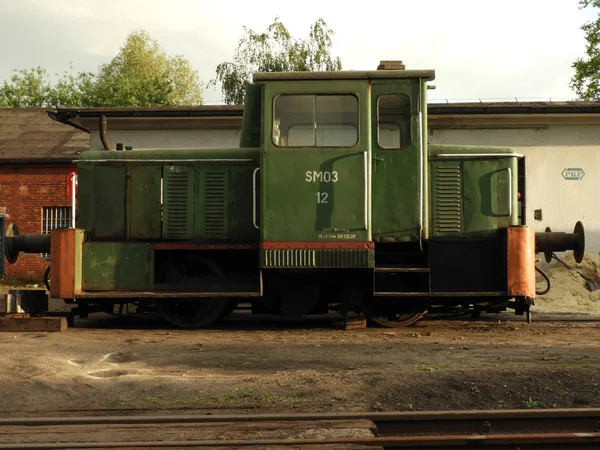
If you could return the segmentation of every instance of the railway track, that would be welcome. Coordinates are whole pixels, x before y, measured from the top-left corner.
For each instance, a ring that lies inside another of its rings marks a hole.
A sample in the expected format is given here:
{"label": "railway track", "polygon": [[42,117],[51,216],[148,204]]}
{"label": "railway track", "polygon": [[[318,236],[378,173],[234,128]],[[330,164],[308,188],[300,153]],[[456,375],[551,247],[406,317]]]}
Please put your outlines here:
{"label": "railway track", "polygon": [[172,449],[228,448],[263,449],[315,448],[338,449],[420,449],[425,448],[446,449],[600,449],[600,409],[517,410],[420,412],[372,412],[293,414],[180,415],[93,416],[6,418],[0,418],[0,449],[137,449],[167,448]]}

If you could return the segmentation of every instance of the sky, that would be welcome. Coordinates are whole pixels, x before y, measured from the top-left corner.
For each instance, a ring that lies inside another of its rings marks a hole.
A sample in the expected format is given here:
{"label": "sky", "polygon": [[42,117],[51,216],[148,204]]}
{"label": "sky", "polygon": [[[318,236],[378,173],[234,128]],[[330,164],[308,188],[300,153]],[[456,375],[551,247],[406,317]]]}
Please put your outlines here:
{"label": "sky", "polygon": [[[398,0],[373,2],[313,0],[297,2],[281,0],[224,1],[192,0],[0,0],[0,82],[8,78],[13,70],[42,66],[50,73],[62,73],[72,65],[75,71],[93,71],[116,55],[129,33],[141,29],[147,30],[169,55],[181,55],[188,59],[204,83],[215,77],[217,64],[231,59],[245,26],[258,32],[264,31],[277,15],[294,37],[307,37],[311,25],[321,16],[334,32],[332,54],[341,58],[343,69],[375,70],[380,60],[402,60],[408,69],[432,69],[436,71],[435,90],[429,92],[430,101],[527,101],[570,100],[576,97],[568,85],[573,72],[571,64],[585,53],[585,40],[581,25],[595,17],[598,11],[579,10],[578,0],[433,0],[421,1]],[[223,103],[219,87],[204,89],[204,104]]]}

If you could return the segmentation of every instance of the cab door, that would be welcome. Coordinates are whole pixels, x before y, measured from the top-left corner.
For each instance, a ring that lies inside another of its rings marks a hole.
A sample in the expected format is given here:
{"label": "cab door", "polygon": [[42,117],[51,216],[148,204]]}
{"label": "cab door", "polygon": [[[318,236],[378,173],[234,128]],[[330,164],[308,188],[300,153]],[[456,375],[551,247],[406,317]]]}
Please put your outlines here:
{"label": "cab door", "polygon": [[337,82],[335,91],[320,88],[312,82],[282,82],[267,85],[265,98],[270,99],[265,106],[264,114],[265,122],[260,173],[261,209],[260,222],[262,249],[268,251],[263,259],[263,267],[308,267],[337,266],[336,261],[345,266],[363,266],[368,264],[367,259],[352,260],[355,256],[342,256],[338,261],[335,254],[327,264],[323,250],[348,250],[365,249],[370,238],[370,151],[368,143],[369,116],[360,112],[367,110],[369,100],[366,85],[357,86],[357,82]]}
{"label": "cab door", "polygon": [[373,180],[372,231],[374,242],[408,242],[420,240],[423,226],[425,177],[424,145],[421,130],[420,79],[405,80],[374,80],[371,93],[372,115]]}

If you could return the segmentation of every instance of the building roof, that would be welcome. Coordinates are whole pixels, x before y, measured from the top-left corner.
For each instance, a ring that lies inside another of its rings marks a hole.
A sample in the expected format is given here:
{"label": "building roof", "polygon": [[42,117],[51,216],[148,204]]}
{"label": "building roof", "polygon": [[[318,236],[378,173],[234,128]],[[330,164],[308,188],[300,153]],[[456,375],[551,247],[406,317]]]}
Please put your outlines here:
{"label": "building roof", "polygon": [[[68,121],[77,118],[81,119],[98,118],[103,115],[108,118],[131,118],[208,117],[212,118],[225,117],[242,117],[243,111],[243,105],[203,105],[199,106],[134,108],[130,107],[92,108],[60,108],[47,113],[55,120],[73,125]],[[501,114],[600,114],[600,102],[591,102],[570,101],[566,102],[476,102],[454,103],[428,103],[428,115],[432,116],[441,115],[474,115]]]}
{"label": "building roof", "polygon": [[49,118],[46,110],[39,108],[0,108],[0,163],[11,163],[26,162],[30,163],[69,162],[81,152],[89,148],[89,134]]}
{"label": "building roof", "polygon": [[157,117],[161,118],[178,117],[241,117],[243,113],[243,105],[199,105],[197,106],[165,107],[104,107],[82,108],[60,108],[48,112],[51,118],[60,122],[67,123],[72,119],[97,118],[104,116],[107,118],[144,118]]}
{"label": "building roof", "polygon": [[433,116],[450,114],[457,115],[475,115],[498,114],[594,114],[600,113],[600,102],[567,101],[569,102],[479,102],[457,103],[430,103],[428,106],[428,114]]}
{"label": "building roof", "polygon": [[373,71],[329,71],[307,72],[277,72],[257,73],[253,75],[253,82],[273,81],[310,80],[345,79],[396,79],[419,78],[427,80],[431,80],[435,79],[435,70],[375,70]]}

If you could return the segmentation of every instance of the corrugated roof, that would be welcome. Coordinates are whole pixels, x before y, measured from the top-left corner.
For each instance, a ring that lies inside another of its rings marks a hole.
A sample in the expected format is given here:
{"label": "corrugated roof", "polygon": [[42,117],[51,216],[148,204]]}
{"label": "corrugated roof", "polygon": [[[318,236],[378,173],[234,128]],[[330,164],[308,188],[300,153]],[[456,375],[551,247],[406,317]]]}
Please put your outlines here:
{"label": "corrugated roof", "polygon": [[89,148],[89,134],[67,125],[51,119],[45,109],[39,108],[0,108],[0,162],[4,163],[19,162],[51,162],[70,161],[81,152]]}

